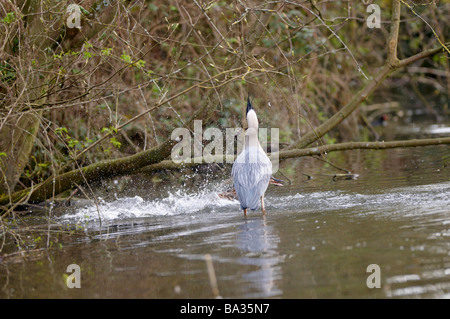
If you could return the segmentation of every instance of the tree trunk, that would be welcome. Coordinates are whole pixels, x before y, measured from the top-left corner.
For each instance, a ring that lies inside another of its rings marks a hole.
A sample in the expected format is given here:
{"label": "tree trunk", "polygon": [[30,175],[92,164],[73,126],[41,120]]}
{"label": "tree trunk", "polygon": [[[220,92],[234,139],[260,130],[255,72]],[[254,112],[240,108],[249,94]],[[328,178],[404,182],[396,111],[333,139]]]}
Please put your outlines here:
{"label": "tree trunk", "polygon": [[22,115],[17,119],[13,118],[3,123],[3,127],[0,131],[0,152],[4,153],[7,155],[0,158],[1,162],[0,167],[4,174],[0,174],[0,194],[7,194],[13,192],[16,185],[22,173],[24,168],[28,162],[40,124],[40,118],[41,113],[35,114],[27,113]]}

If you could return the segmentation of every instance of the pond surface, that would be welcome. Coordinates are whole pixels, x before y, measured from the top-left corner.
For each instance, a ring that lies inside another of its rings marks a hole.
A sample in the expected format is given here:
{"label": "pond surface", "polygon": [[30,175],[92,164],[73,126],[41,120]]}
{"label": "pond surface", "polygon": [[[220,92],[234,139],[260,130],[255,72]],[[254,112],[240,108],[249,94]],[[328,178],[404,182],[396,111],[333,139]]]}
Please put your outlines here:
{"label": "pond surface", "polygon": [[[450,298],[450,146],[380,151],[355,151],[330,154],[328,160],[359,175],[356,179],[348,180],[332,177],[336,173],[343,173],[326,164],[311,158],[288,160],[280,166],[285,176],[275,175],[289,183],[283,187],[269,186],[266,198],[267,215],[263,216],[260,211],[250,212],[244,218],[237,201],[219,198],[217,194],[223,186],[209,186],[196,191],[172,188],[157,198],[140,196],[147,191],[144,183],[127,189],[128,195],[117,195],[117,199],[100,200],[98,206],[89,204],[55,213],[50,226],[44,215],[24,217],[16,222],[16,234],[35,242],[37,247],[22,255],[16,254],[5,255],[0,262],[0,298],[213,298],[213,294],[205,260],[206,253],[211,256],[220,296],[229,298]],[[78,264],[81,270],[81,289],[69,289],[66,285],[68,264]],[[373,274],[366,269],[371,263],[379,266],[381,288],[368,288],[366,279]],[[45,249],[48,231],[53,247]],[[313,175],[309,181],[302,173]],[[75,231],[67,235],[67,229]]]}

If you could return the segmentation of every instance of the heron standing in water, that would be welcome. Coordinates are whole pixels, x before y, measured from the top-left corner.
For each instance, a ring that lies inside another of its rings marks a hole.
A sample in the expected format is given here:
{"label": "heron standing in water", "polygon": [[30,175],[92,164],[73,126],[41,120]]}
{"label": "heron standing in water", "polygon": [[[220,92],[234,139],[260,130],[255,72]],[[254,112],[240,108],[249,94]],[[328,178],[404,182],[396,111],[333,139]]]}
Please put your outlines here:
{"label": "heron standing in water", "polygon": [[269,184],[272,172],[272,163],[260,145],[258,138],[258,127],[259,125],[256,113],[252,107],[249,97],[247,100],[247,110],[246,114],[248,126],[245,136],[245,141],[243,150],[238,156],[235,161],[232,168],[232,177],[237,196],[240,203],[240,207],[246,216],[247,209],[256,210],[259,206],[259,202],[261,202],[261,210],[265,215],[264,194]]}

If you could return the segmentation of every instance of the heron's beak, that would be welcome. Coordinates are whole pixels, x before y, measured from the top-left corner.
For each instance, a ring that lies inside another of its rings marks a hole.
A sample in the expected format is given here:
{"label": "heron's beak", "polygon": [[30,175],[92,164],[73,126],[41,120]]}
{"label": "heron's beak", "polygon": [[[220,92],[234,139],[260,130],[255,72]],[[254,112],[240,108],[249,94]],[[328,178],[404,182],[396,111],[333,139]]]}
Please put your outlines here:
{"label": "heron's beak", "polygon": [[252,105],[250,101],[250,99],[248,96],[247,101],[247,105],[246,114],[252,109],[253,109]]}

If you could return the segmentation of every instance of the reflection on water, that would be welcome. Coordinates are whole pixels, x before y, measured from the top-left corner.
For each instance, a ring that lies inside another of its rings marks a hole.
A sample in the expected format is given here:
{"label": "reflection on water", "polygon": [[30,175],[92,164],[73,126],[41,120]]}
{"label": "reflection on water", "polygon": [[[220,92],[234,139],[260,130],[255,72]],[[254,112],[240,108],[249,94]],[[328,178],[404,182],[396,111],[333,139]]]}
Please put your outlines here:
{"label": "reflection on water", "polygon": [[400,134],[408,135],[409,134],[419,134],[424,135],[422,134],[433,135],[446,135],[450,134],[450,128],[448,125],[442,124],[431,124],[433,125],[421,126],[416,126],[412,125],[408,126],[403,126],[405,127],[400,126],[396,128],[397,132]]}
{"label": "reflection on water", "polygon": [[242,225],[238,227],[236,239],[236,247],[242,251],[242,257],[238,258],[237,263],[245,265],[254,265],[258,269],[242,275],[242,282],[246,283],[258,293],[248,295],[248,297],[271,297],[283,294],[276,282],[281,279],[282,275],[281,263],[283,259],[278,252],[278,244],[280,240],[276,233],[275,229],[271,225],[267,225],[267,221],[264,215],[263,217],[246,219]]}
{"label": "reflection on water", "polygon": [[[292,160],[282,164],[281,171],[290,172],[291,186],[269,188],[266,199],[267,214],[263,216],[259,210],[244,217],[237,202],[218,198],[218,187],[197,191],[175,190],[160,198],[148,199],[132,194],[110,201],[100,200],[99,204],[64,210],[53,222],[52,249],[43,249],[48,226],[45,216],[24,218],[22,226],[17,226],[16,233],[24,238],[28,235],[36,246],[25,258],[18,255],[0,258],[0,298],[40,297],[125,298],[212,298],[204,255],[211,255],[221,296],[225,298],[437,298],[450,297],[450,151],[447,146],[418,149],[352,152],[342,157],[336,156],[330,159],[360,175],[357,180],[333,180],[328,174],[330,168],[311,166],[312,159]],[[73,262],[81,266],[82,289],[68,289],[63,281],[67,266]],[[381,271],[381,289],[368,289],[366,267],[371,264],[379,264]],[[84,230],[73,235],[57,231],[63,225]],[[300,171],[314,174],[313,180],[306,180]]]}

